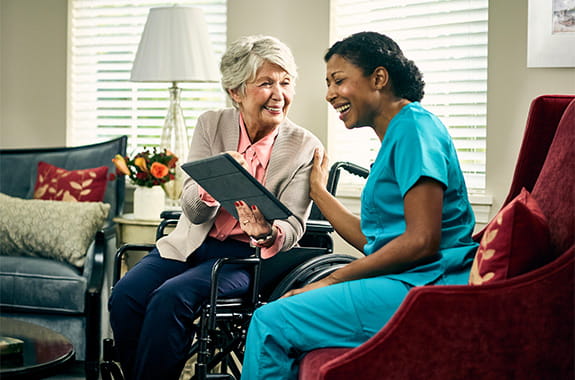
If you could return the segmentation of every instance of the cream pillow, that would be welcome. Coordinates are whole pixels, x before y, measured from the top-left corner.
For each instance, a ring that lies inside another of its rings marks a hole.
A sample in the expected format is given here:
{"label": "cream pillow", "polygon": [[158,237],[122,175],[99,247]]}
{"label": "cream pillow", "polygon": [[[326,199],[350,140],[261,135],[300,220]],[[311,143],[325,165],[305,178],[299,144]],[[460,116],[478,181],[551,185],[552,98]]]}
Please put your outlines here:
{"label": "cream pillow", "polygon": [[48,258],[69,263],[77,267],[83,267],[85,260],[85,255],[97,231],[103,227],[110,210],[110,205],[99,202],[66,202],[46,200],[24,199],[12,197],[0,193],[0,254],[10,256],[31,256]]}

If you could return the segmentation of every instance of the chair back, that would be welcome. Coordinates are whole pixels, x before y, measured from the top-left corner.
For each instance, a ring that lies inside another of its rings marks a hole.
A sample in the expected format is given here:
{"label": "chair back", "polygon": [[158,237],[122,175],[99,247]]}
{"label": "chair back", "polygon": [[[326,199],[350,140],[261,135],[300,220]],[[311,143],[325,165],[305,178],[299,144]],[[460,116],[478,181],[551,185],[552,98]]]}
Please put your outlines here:
{"label": "chair back", "polygon": [[[508,194],[501,206],[501,209],[510,202],[520,193],[522,188],[532,192],[548,156],[552,144],[555,138],[559,124],[568,106],[575,99],[575,95],[543,95],[536,98],[532,101],[530,106],[525,129],[514,172],[512,180]],[[482,237],[486,227],[474,235],[474,240],[479,242]]]}
{"label": "chair back", "polygon": [[518,155],[511,185],[506,199],[503,203],[501,207],[503,207],[517,196],[524,186],[530,192],[531,192],[539,176],[539,174],[545,162],[549,149],[554,138],[559,123],[567,107],[575,97],[572,95],[545,95],[535,98],[532,102],[529,111],[521,147]]}
{"label": "chair back", "polygon": [[532,191],[532,195],[537,201],[542,211],[548,219],[551,241],[556,257],[564,252],[575,243],[575,96],[563,113],[559,122],[548,150],[546,158]]}
{"label": "chair back", "polygon": [[[0,149],[0,192],[10,196],[28,199],[32,198],[36,179],[38,162],[43,161],[55,166],[68,170],[75,170],[107,166],[110,173],[115,173],[115,167],[111,159],[117,154],[126,155],[127,136],[122,136],[111,140],[94,144],[71,147],[37,148],[9,149]],[[110,204],[111,208],[108,219],[110,220],[122,213],[124,204],[125,180],[108,181],[104,198],[104,202]]]}

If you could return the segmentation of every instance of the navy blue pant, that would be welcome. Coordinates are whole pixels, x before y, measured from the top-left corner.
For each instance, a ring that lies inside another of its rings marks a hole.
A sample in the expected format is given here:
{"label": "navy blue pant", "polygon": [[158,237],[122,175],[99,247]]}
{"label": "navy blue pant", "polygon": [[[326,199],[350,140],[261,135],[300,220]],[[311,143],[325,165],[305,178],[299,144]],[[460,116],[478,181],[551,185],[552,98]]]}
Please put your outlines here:
{"label": "navy blue pant", "polygon": [[[223,242],[209,237],[190,257],[186,263],[162,258],[156,248],[144,257],[114,286],[109,302],[110,320],[123,372],[127,380],[132,379],[142,380],[149,379],[178,379],[187,359],[188,351],[194,335],[193,322],[196,318],[201,305],[209,296],[211,267],[219,257],[247,257],[253,254],[254,250],[249,244],[229,239]],[[224,265],[219,281],[219,295],[237,296],[248,292],[250,281],[250,272],[248,268],[237,265]]]}

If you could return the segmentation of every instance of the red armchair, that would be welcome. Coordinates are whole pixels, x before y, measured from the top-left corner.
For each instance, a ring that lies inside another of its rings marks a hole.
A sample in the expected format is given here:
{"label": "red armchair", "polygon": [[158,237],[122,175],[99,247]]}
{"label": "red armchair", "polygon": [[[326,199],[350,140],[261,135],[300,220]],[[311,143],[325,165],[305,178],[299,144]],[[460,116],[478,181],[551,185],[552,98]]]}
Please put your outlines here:
{"label": "red armchair", "polygon": [[575,343],[574,330],[575,290],[575,96],[540,96],[532,102],[525,132],[509,193],[505,203],[509,203],[524,187],[532,193],[548,220],[553,252],[544,252],[552,260],[542,267],[516,277],[479,286],[432,286],[413,288],[389,323],[366,343],[353,349],[329,348],[312,351],[305,356],[300,365],[299,380],[370,379],[574,379]]}

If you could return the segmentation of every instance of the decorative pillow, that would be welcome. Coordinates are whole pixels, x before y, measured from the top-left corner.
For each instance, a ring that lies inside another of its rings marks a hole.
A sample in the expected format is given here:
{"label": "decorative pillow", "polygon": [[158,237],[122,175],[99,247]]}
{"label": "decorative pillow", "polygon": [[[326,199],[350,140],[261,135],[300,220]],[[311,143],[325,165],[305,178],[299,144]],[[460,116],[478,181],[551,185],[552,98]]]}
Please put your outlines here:
{"label": "decorative pillow", "polygon": [[110,209],[110,205],[99,202],[68,202],[37,200],[29,200],[11,197],[0,193],[0,254],[10,256],[32,256],[49,258],[69,263],[77,267],[83,267],[87,250],[94,238],[96,231],[103,227]]}
{"label": "decorative pillow", "polygon": [[34,189],[34,199],[71,201],[100,202],[104,201],[104,195],[106,190],[108,167],[104,166],[87,169],[69,171],[41,161],[38,164],[36,183]]}
{"label": "decorative pillow", "polygon": [[471,271],[469,283],[473,285],[479,285],[493,281],[511,278],[539,267],[546,261],[546,254],[551,251],[549,231],[547,220],[541,211],[536,201],[524,187],[519,195],[503,208],[489,224],[485,231],[476,254]]}

